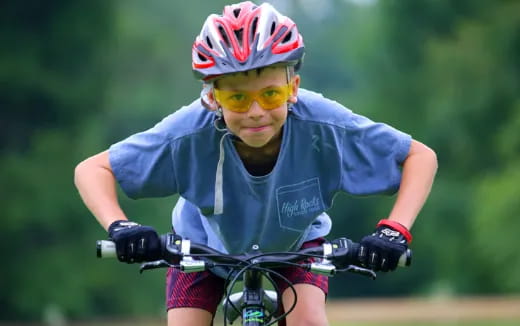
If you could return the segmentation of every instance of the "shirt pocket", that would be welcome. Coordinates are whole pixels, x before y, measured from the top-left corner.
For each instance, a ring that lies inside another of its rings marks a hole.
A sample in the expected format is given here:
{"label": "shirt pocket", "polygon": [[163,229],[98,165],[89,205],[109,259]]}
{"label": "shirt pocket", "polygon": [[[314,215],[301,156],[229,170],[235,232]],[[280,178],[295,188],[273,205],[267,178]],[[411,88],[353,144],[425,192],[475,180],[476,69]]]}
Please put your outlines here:
{"label": "shirt pocket", "polygon": [[319,180],[318,178],[313,178],[294,184],[282,186],[276,189],[276,195],[279,223],[281,228],[299,232],[305,231],[318,215],[324,211],[324,206],[322,198]]}

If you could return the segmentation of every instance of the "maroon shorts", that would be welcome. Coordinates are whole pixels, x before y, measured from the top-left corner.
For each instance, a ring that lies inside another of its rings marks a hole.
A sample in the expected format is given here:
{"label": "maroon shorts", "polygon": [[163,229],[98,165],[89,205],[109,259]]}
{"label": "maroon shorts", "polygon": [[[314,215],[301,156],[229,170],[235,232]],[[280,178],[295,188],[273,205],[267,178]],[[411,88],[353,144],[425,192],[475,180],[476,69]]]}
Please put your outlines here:
{"label": "maroon shorts", "polygon": [[[209,271],[184,274],[177,269],[169,268],[166,277],[166,305],[167,309],[184,307],[199,308],[206,310],[214,315],[223,296],[225,288],[225,280]],[[281,274],[294,284],[311,284],[317,286],[327,295],[328,291],[328,277],[309,272],[297,267],[286,267],[274,270]],[[288,287],[287,283],[274,275],[272,275],[281,294]],[[319,238],[307,242],[302,245],[303,248],[319,245],[324,242],[324,238]]]}

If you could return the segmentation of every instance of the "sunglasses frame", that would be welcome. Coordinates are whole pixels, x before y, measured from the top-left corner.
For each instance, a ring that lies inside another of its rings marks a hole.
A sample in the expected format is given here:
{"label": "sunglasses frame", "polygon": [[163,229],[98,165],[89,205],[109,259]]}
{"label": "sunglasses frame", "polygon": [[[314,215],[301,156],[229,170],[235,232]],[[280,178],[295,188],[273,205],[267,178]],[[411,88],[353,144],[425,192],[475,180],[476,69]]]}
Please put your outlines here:
{"label": "sunglasses frame", "polygon": [[[293,82],[291,81],[286,84],[277,86],[270,86],[254,91],[241,90],[233,91],[221,90],[215,87],[213,93],[214,97],[218,104],[218,105],[223,107],[230,111],[240,113],[244,113],[249,111],[251,106],[255,101],[265,110],[271,110],[275,109],[279,107],[284,103],[286,103],[293,93]],[[231,97],[233,93],[240,94],[240,93],[245,94],[248,98],[248,100],[244,102],[246,108],[239,109],[228,106],[225,105],[222,100],[223,95],[222,97],[217,94],[222,94],[221,92],[228,93],[227,97]],[[284,90],[283,99],[279,104],[273,105],[268,105],[262,100],[262,96],[264,92],[271,90]]]}

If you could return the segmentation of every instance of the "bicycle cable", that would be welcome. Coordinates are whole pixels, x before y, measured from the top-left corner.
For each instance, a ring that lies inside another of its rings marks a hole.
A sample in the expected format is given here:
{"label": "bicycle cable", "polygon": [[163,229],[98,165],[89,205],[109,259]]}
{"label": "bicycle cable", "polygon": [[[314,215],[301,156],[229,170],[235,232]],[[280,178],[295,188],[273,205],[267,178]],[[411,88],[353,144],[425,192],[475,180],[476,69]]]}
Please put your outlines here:
{"label": "bicycle cable", "polygon": [[[279,316],[278,316],[272,321],[265,325],[267,326],[272,325],[283,319],[290,313],[294,310],[298,300],[297,297],[297,293],[293,283],[284,276],[276,271],[272,270],[266,268],[258,267],[260,270],[264,270],[268,273],[271,274],[271,273],[281,279],[286,283],[293,293],[294,297],[294,299],[293,303],[286,313],[285,312]],[[277,313],[279,308],[280,302],[283,308],[283,303],[281,303],[282,297],[281,299],[282,292],[281,294],[280,292],[280,298],[278,298],[277,303],[277,310],[276,310],[270,315],[269,316],[269,320],[272,316],[272,315]]]}
{"label": "bicycle cable", "polygon": [[[287,316],[291,312],[294,310],[297,303],[297,294],[293,283],[281,274],[271,269],[258,266],[262,262],[255,262],[247,265],[237,272],[230,283],[226,288],[226,293],[225,299],[232,307],[236,311],[240,313],[240,310],[229,300],[229,296],[227,288],[232,289],[239,280],[240,276],[244,273],[249,269],[255,269],[261,271],[263,275],[267,277],[266,274],[272,274],[276,276],[286,283],[293,293],[294,297],[293,303],[288,311],[279,316],[265,326],[274,325],[272,324],[276,323]],[[277,306],[275,312],[268,316],[270,319],[279,309],[279,302],[281,302],[281,297],[277,299]],[[282,265],[288,265],[292,266],[297,265],[301,267],[301,265],[293,263],[285,262],[276,262]],[[225,303],[224,308],[224,316],[227,316],[227,306]],[[224,326],[227,326],[227,320],[228,319],[224,318]],[[232,274],[233,270],[229,273]],[[267,279],[272,280],[270,277]],[[275,285],[277,283],[271,283]],[[281,296],[281,292],[279,295]]]}

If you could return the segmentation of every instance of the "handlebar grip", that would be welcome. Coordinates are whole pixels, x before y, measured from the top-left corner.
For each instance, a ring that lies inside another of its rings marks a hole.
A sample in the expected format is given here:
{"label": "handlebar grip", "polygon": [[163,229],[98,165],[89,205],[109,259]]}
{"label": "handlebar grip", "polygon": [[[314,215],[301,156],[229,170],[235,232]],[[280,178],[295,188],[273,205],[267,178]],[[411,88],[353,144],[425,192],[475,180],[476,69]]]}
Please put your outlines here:
{"label": "handlebar grip", "polygon": [[[109,240],[97,240],[96,245],[96,254],[98,258],[117,258],[116,246],[114,242]],[[164,248],[166,245],[167,238],[166,235],[161,235],[160,238],[161,243],[161,247]]]}
{"label": "handlebar grip", "polygon": [[412,255],[412,251],[409,249],[407,249],[407,251],[401,255],[401,256],[398,262],[398,266],[401,267],[407,267],[411,265]]}
{"label": "handlebar grip", "polygon": [[96,243],[96,249],[97,257],[100,258],[116,258],[117,256],[115,243],[113,241],[107,240],[98,240]]}

